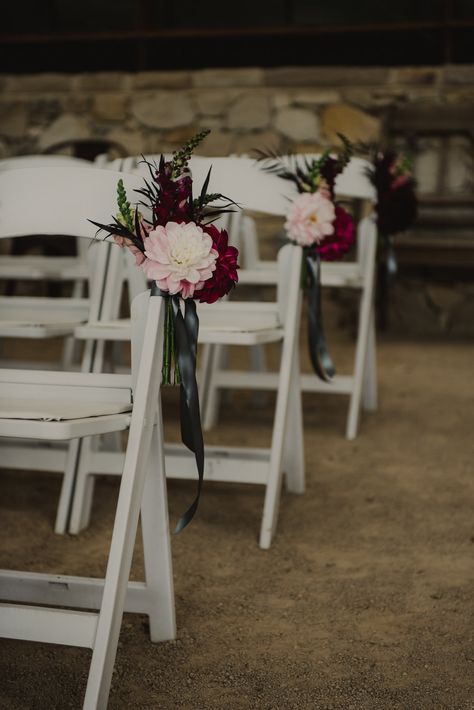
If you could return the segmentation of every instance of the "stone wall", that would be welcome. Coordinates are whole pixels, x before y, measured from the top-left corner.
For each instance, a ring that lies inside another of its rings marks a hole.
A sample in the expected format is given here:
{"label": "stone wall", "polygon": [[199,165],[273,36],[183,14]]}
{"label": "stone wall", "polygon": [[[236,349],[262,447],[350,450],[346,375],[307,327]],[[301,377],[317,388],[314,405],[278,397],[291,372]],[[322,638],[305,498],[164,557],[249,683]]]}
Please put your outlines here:
{"label": "stone wall", "polygon": [[[165,151],[175,148],[200,127],[207,126],[213,130],[202,149],[209,155],[249,152],[254,148],[265,146],[281,150],[312,150],[334,143],[338,130],[355,139],[372,140],[379,136],[386,109],[395,103],[420,102],[433,104],[474,102],[474,65],[412,68],[355,68],[337,67],[218,69],[187,72],[105,73],[72,75],[56,74],[0,76],[0,157],[37,152],[60,140],[73,137],[104,136],[119,142],[132,154]],[[426,146],[426,154],[420,163],[421,189],[428,188],[433,171],[432,146]],[[465,178],[455,171],[453,180],[459,182]],[[463,149],[454,145],[455,152]]]}
{"label": "stone wall", "polygon": [[[248,152],[261,146],[278,150],[312,151],[333,144],[338,131],[355,140],[371,140],[379,138],[387,110],[394,105],[416,103],[427,106],[474,104],[474,66],[455,65],[442,67],[366,68],[330,67],[202,70],[190,72],[107,73],[70,75],[58,74],[0,76],[0,157],[35,153],[61,140],[84,137],[107,137],[122,144],[130,154],[151,153],[173,150],[201,127],[206,126],[213,130],[202,146],[202,152],[213,155]],[[399,280],[393,296],[393,319],[405,329],[416,322],[415,330],[420,331],[424,322],[429,332],[471,332],[474,321],[474,292],[470,285],[453,283],[438,287],[425,282],[403,284]],[[462,136],[454,139],[448,167],[451,188],[456,191],[472,183],[473,167]],[[429,192],[436,169],[436,140],[421,146],[415,170],[420,192]]]}

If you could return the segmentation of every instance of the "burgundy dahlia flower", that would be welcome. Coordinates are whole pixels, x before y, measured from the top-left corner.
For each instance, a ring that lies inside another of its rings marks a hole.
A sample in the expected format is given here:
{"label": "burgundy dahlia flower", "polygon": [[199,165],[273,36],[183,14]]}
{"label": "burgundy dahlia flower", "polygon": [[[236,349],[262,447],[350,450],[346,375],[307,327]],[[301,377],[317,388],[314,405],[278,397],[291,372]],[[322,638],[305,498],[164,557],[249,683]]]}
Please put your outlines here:
{"label": "burgundy dahlia flower", "polygon": [[355,225],[352,216],[343,208],[339,205],[335,205],[336,216],[333,224],[334,228],[334,233],[324,238],[322,242],[314,247],[322,261],[333,261],[340,260],[350,249],[355,241]]}
{"label": "burgundy dahlia flower", "polygon": [[228,245],[228,234],[226,230],[219,230],[215,225],[211,224],[205,226],[201,224],[203,231],[210,235],[213,241],[213,249],[217,251],[218,255],[215,265],[216,267],[211,278],[205,281],[203,286],[200,290],[195,292],[194,298],[204,303],[213,303],[230,292],[230,291],[238,281],[237,269],[239,268],[237,263],[238,251],[235,247]]}

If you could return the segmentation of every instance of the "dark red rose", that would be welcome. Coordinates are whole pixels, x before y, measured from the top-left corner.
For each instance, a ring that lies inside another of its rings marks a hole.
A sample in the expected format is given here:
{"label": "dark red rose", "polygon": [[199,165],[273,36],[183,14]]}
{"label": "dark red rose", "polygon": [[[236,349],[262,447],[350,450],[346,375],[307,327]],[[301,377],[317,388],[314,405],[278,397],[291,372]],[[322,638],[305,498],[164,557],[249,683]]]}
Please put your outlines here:
{"label": "dark red rose", "polygon": [[201,289],[195,292],[194,297],[197,300],[204,303],[213,303],[225,295],[228,294],[238,281],[237,269],[239,268],[237,261],[239,252],[235,247],[228,245],[228,234],[226,230],[219,230],[214,224],[209,225],[201,225],[203,231],[210,235],[213,241],[213,248],[219,253],[216,262],[216,268],[211,278],[206,281]]}
{"label": "dark red rose", "polygon": [[348,252],[355,242],[355,236],[356,232],[353,218],[345,209],[338,205],[335,205],[335,211],[336,215],[334,223],[334,233],[326,237],[321,244],[314,246],[322,261],[333,261],[340,260]]}

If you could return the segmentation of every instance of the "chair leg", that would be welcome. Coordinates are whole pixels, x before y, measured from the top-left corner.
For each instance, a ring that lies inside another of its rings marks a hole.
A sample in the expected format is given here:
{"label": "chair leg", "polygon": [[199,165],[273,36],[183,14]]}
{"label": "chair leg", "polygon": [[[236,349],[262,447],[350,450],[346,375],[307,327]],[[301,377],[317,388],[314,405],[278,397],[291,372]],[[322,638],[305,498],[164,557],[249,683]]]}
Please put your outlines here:
{"label": "chair leg", "polygon": [[163,443],[157,425],[153,431],[147,475],[141,507],[141,523],[144,555],[145,577],[150,600],[149,624],[150,628],[150,637],[152,642],[165,641],[175,638],[176,627],[172,565],[166,484],[163,474],[164,468]]}
{"label": "chair leg", "polygon": [[211,372],[213,356],[213,350],[214,346],[211,344],[206,344],[202,346],[202,351],[199,370],[197,372],[197,379],[200,405],[202,413],[206,413],[207,399],[209,387],[209,381],[211,376]]}
{"label": "chair leg", "polygon": [[[305,475],[303,421],[301,393],[300,373],[298,367],[293,367],[291,373],[288,413],[283,458],[283,469],[286,475],[285,479],[287,490],[292,493],[301,494],[305,493]],[[294,363],[299,363],[298,343],[295,343]]]}
{"label": "chair leg", "polygon": [[361,402],[364,373],[366,364],[368,340],[371,317],[371,310],[373,309],[371,284],[366,285],[362,293],[359,316],[359,328],[356,348],[354,374],[354,385],[352,394],[350,400],[346,431],[346,437],[350,440],[356,438],[357,434]]}
{"label": "chair leg", "polygon": [[[128,446],[117,507],[101,606],[85,698],[83,707],[87,710],[106,709],[120,630],[137,529],[147,470],[153,426],[148,425],[140,436],[129,434],[135,444]],[[164,480],[164,470],[160,469],[156,474]]]}
{"label": "chair leg", "polygon": [[286,337],[283,344],[283,350],[281,359],[279,380],[271,447],[268,478],[266,488],[259,544],[262,549],[266,549],[270,547],[277,523],[279,502],[282,479],[282,471],[283,449],[286,436],[290,395],[290,384],[293,371],[296,371],[299,378],[299,363],[294,360],[295,348],[292,337]]}
{"label": "chair leg", "polygon": [[362,396],[362,406],[365,411],[376,411],[378,403],[377,400],[377,370],[376,347],[375,318],[374,308],[372,308],[370,322],[368,337],[367,354],[364,372],[364,378]]}
{"label": "chair leg", "polygon": [[75,535],[79,534],[82,530],[88,526],[90,519],[93,495],[93,490],[95,481],[94,477],[90,472],[90,453],[95,442],[93,437],[84,437],[78,456],[78,463],[75,487],[71,510],[71,514],[69,524],[69,533]]}
{"label": "chair leg", "polygon": [[65,471],[63,475],[61,488],[54,529],[56,534],[66,534],[70,512],[73,503],[78,459],[82,443],[80,439],[75,439],[69,442]]}
{"label": "chair leg", "polygon": [[220,344],[212,345],[209,375],[206,384],[205,407],[203,421],[203,427],[205,431],[212,429],[216,424],[218,417],[221,395],[220,389],[215,383],[214,375],[222,369],[222,364],[225,358],[225,353],[226,347]]}
{"label": "chair leg", "polygon": [[[78,343],[74,337],[75,336],[69,336],[64,339],[62,358],[62,366],[64,370],[69,370],[72,368],[77,349]],[[74,283],[72,295],[73,298],[79,298],[83,296],[85,283],[81,280],[76,280]]]}
{"label": "chair leg", "polygon": [[[254,345],[250,347],[250,362],[251,370],[255,372],[267,372],[266,355],[264,345],[258,344],[260,345]],[[262,391],[255,391],[252,395],[252,400],[256,406],[263,406],[268,399],[268,394]]]}

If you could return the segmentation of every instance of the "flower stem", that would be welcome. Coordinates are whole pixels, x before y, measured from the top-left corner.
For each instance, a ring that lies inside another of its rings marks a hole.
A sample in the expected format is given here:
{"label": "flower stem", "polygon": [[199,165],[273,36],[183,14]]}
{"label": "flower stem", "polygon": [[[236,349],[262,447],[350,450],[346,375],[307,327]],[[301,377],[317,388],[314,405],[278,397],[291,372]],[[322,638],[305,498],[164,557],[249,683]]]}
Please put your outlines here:
{"label": "flower stem", "polygon": [[304,291],[306,287],[308,278],[307,267],[306,259],[308,254],[306,250],[303,250],[303,257],[301,265],[300,284],[300,288]]}
{"label": "flower stem", "polygon": [[162,376],[162,385],[171,385],[171,361],[174,336],[172,318],[172,308],[171,299],[165,296],[165,313],[164,334],[163,353]]}
{"label": "flower stem", "polygon": [[178,358],[178,354],[176,344],[175,330],[172,322],[172,329],[171,352],[171,356],[174,366],[174,384],[177,385],[181,384],[181,379]]}

